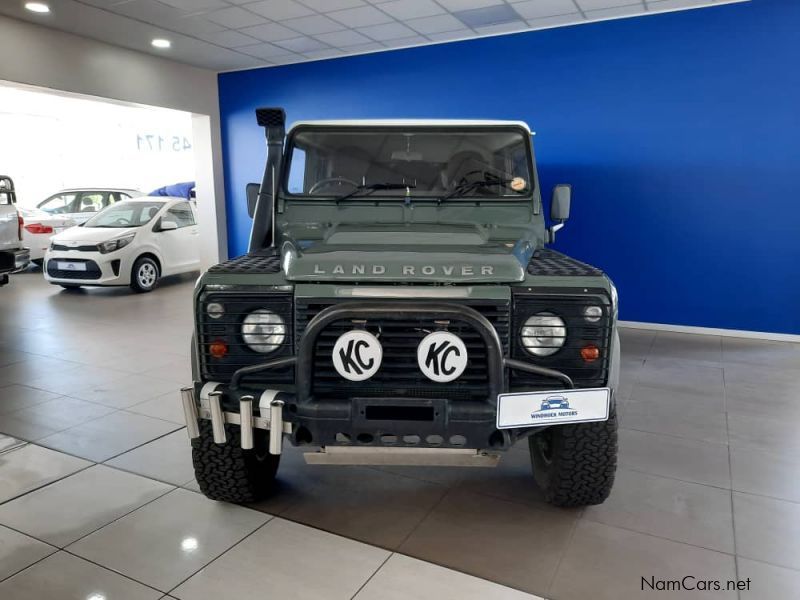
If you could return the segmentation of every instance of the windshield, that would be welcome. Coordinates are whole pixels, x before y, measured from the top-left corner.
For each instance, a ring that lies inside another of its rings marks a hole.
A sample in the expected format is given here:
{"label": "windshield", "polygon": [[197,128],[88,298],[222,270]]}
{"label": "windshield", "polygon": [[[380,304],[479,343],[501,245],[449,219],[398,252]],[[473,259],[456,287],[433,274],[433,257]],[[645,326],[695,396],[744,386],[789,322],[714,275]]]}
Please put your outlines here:
{"label": "windshield", "polygon": [[292,136],[284,190],[290,197],[295,196],[345,199],[366,196],[373,200],[380,197],[428,197],[446,200],[453,198],[517,198],[531,196],[532,178],[526,133],[521,128],[511,127],[486,129],[476,127],[457,129],[452,127],[432,128],[342,128],[326,127],[318,129],[302,129]]}
{"label": "windshield", "polygon": [[108,207],[100,212],[85,223],[85,227],[119,228],[136,227],[142,226],[150,222],[164,205],[166,203],[155,201],[151,202],[139,201],[133,202],[121,202]]}

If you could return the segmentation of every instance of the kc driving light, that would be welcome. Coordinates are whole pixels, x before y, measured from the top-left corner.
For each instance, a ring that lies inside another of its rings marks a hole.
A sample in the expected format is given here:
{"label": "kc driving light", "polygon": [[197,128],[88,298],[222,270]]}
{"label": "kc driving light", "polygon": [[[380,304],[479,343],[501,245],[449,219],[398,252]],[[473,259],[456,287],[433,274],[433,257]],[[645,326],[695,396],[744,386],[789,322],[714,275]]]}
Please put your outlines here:
{"label": "kc driving light", "polygon": [[273,312],[266,309],[258,309],[247,315],[242,323],[242,337],[249,348],[256,352],[267,354],[277,350],[284,341],[286,334],[286,326],[282,318]]}
{"label": "kc driving light", "polygon": [[120,249],[128,245],[135,237],[135,233],[105,242],[100,243],[97,245],[98,251],[102,254],[106,254]]}
{"label": "kc driving light", "polygon": [[527,319],[521,330],[521,341],[526,351],[535,356],[544,357],[554,354],[564,345],[566,338],[566,325],[560,317],[548,312],[543,312],[532,316]]}

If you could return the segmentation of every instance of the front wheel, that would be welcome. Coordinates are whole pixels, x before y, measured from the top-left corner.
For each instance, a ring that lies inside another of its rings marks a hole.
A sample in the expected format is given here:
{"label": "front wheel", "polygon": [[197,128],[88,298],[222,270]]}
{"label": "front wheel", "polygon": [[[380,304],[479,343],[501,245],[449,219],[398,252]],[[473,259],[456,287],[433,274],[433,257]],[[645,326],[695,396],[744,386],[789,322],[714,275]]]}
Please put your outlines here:
{"label": "front wheel", "polygon": [[529,447],[535,480],[544,493],[546,502],[563,507],[573,507],[600,504],[608,498],[614,482],[617,463],[618,441],[616,410],[613,405],[607,421],[553,426],[529,437]]}
{"label": "front wheel", "polygon": [[235,503],[248,503],[263,499],[272,491],[281,455],[272,455],[268,452],[270,432],[254,428],[253,435],[254,447],[250,450],[242,450],[240,443],[240,430],[238,425],[225,424],[226,440],[224,444],[214,443],[211,423],[207,419],[199,422],[200,436],[192,441],[192,457],[196,480],[203,494],[211,499]]}
{"label": "front wheel", "polygon": [[145,256],[137,259],[134,264],[132,269],[130,286],[136,292],[143,293],[152,291],[156,286],[160,276],[158,264],[151,258]]}

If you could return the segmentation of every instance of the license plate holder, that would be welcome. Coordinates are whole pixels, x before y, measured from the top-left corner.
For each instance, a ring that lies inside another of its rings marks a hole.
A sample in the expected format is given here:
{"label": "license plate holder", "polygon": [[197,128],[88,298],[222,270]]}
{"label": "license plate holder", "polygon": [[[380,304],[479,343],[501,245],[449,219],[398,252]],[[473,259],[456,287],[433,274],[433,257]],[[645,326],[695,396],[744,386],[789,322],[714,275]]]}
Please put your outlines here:
{"label": "license plate holder", "polygon": [[589,388],[585,389],[523,392],[499,394],[497,400],[497,429],[507,429],[534,426],[602,421],[608,420],[611,394],[609,388]]}
{"label": "license plate holder", "polygon": [[57,261],[57,266],[59,270],[74,271],[87,271],[86,263],[81,262],[65,261]]}

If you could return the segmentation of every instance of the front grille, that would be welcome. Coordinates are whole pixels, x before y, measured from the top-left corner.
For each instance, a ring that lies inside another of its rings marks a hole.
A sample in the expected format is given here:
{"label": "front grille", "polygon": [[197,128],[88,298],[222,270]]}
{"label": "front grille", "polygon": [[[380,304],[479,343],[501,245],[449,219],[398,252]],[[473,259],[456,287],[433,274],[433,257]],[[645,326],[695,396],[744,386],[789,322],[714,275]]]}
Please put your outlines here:
{"label": "front grille", "polygon": [[[416,318],[410,317],[399,320],[376,318],[357,323],[347,320],[333,322],[321,332],[316,344],[312,388],[313,394],[321,399],[330,398],[336,399],[356,397],[444,398],[462,400],[485,399],[488,392],[488,374],[486,360],[486,348],[480,335],[472,326],[452,318],[446,330],[459,336],[467,347],[469,359],[465,372],[457,380],[447,383],[436,383],[424,376],[418,367],[416,355],[418,345],[427,334],[443,327],[428,316]],[[383,350],[383,361],[380,369],[372,378],[363,382],[351,382],[341,377],[332,364],[332,350],[337,338],[345,332],[356,328],[364,328],[379,337]],[[470,301],[463,303],[476,310],[488,319],[497,331],[503,345],[503,353],[507,352],[509,333],[509,301]],[[296,300],[295,339],[300,340],[309,321],[322,310],[338,302],[333,299],[303,299]]]}
{"label": "front grille", "polygon": [[[65,261],[61,261],[57,259],[50,259],[47,263],[47,272],[50,277],[61,279],[88,280],[94,280],[99,279],[102,275],[100,268],[95,261],[80,259],[70,259]],[[86,264],[86,270],[76,270],[58,269],[58,262],[81,263]]]}
{"label": "front grille", "polygon": [[[555,294],[551,296],[540,296],[518,293],[513,296],[514,309],[512,353],[514,357],[541,366],[558,370],[570,376],[578,388],[601,387],[607,384],[610,356],[613,308],[609,298],[603,293],[579,296]],[[526,320],[531,316],[542,312],[555,314],[566,322],[567,338],[562,348],[549,357],[534,357],[522,347],[521,330]],[[541,389],[552,389],[560,384],[550,379],[523,372],[512,371],[510,378],[510,391],[519,391]],[[587,363],[580,356],[581,348],[590,343],[600,348],[601,356],[595,362]],[[601,306],[603,317],[596,323],[589,323],[584,319],[583,310],[588,305]]]}
{"label": "front grille", "polygon": [[[279,357],[293,354],[294,350],[292,335],[293,327],[292,298],[289,293],[264,288],[262,291],[230,293],[212,291],[204,292],[199,299],[197,317],[197,330],[201,369],[205,380],[228,382],[237,369]],[[268,309],[280,315],[286,325],[286,336],[283,344],[275,351],[267,354],[256,352],[247,346],[241,336],[242,322],[249,313],[260,308]],[[289,367],[265,372],[248,376],[246,383],[293,383],[293,368]],[[222,358],[212,357],[210,353],[211,343],[222,341],[228,346],[228,353]],[[224,313],[218,320],[208,316],[207,307],[211,302],[221,303],[224,308]]]}
{"label": "front grille", "polygon": [[98,246],[94,245],[66,246],[67,245],[53,243],[52,250],[57,251],[68,251],[91,252],[98,252]]}

